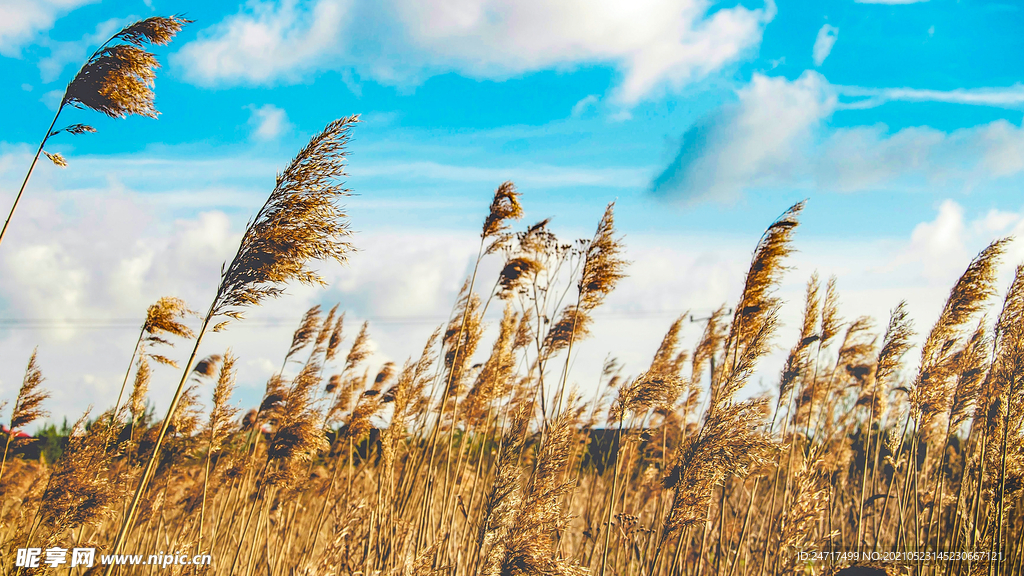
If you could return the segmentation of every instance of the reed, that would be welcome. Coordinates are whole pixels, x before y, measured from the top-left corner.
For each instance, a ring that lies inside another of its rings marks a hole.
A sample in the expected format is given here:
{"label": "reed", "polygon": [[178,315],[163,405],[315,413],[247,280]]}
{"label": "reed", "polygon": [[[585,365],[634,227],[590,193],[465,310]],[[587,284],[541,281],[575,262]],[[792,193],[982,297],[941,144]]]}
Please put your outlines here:
{"label": "reed", "polygon": [[66,107],[89,108],[112,118],[123,118],[129,115],[138,115],[154,118],[159,114],[155,109],[153,87],[156,69],[160,66],[154,55],[142,48],[148,44],[167,45],[183,26],[193,21],[177,16],[167,17],[153,17],[138,21],[124,27],[96,49],[68,85],[55,114],[40,143],[0,232],[1,244],[40,156],[44,155],[57,166],[63,168],[67,166],[66,160],[58,153],[45,152],[44,148],[50,139],[63,133],[78,135],[97,131],[92,126],[77,123],[55,130],[59,117]]}
{"label": "reed", "polygon": [[[921,574],[1020,574],[1024,556],[1024,420],[1013,407],[1024,403],[1024,266],[1018,268],[997,318],[985,317],[1007,241],[995,241],[970,262],[926,335],[916,365],[907,360],[915,337],[906,302],[896,303],[882,331],[873,320],[841,309],[838,279],[810,276],[803,293],[800,319],[776,373],[761,368],[777,345],[783,302],[779,289],[794,249],[802,202],[783,213],[756,243],[740,294],[691,327],[686,313],[669,324],[648,365],[629,373],[609,354],[590,402],[579,402],[569,370],[608,295],[625,280],[628,262],[609,205],[591,239],[562,243],[546,220],[513,232],[513,221],[522,214],[519,192],[508,182],[497,188],[482,230],[478,261],[500,258],[497,279],[467,278],[446,321],[432,333],[419,356],[374,366],[369,323],[346,340],[341,307],[309,309],[282,350],[281,368],[270,377],[260,404],[242,412],[230,402],[240,359],[230,353],[200,357],[201,340],[294,282],[321,283],[308,266],[314,260],[343,261],[352,251],[340,199],[344,146],[354,117],[327,125],[283,172],[266,204],[249,223],[236,256],[224,266],[213,302],[194,331],[184,302],[165,297],[149,308],[133,353],[134,385],[128,394],[129,369],[113,408],[77,423],[58,461],[34,465],[10,433],[0,473],[0,559],[33,542],[50,547],[98,546],[104,553],[173,550],[211,554],[215,561],[205,572],[227,576],[317,574],[488,576],[850,574],[851,560],[804,561],[798,551],[1002,552],[1000,560],[969,555],[917,568]],[[175,363],[158,352],[179,337],[193,343],[167,414],[155,424],[143,416],[153,362]],[[33,355],[9,425],[15,431],[43,415],[42,375]],[[504,305],[488,342],[485,310],[495,300]],[[861,564],[858,568],[896,570],[896,565]],[[123,574],[142,574],[142,567],[120,567]],[[0,574],[19,574],[5,559]],[[748,389],[760,378],[763,395]]]}

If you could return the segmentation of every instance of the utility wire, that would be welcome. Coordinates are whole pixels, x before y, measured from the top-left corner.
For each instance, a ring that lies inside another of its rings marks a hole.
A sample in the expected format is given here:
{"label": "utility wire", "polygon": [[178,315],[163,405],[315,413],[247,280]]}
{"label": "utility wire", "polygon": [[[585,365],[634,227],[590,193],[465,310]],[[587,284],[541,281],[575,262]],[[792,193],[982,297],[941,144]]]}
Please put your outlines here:
{"label": "utility wire", "polygon": [[[138,329],[141,320],[135,318],[84,318],[62,319],[30,318],[0,318],[0,330],[18,330],[99,329]],[[399,315],[397,316],[372,316],[361,318],[373,324],[415,325],[420,324],[434,325],[446,322],[449,318],[440,315],[432,316]],[[598,318],[637,320],[680,315],[683,310],[637,310],[631,311],[604,312],[593,315]],[[273,317],[247,319],[243,325],[251,327],[293,327],[297,322],[295,318]]]}

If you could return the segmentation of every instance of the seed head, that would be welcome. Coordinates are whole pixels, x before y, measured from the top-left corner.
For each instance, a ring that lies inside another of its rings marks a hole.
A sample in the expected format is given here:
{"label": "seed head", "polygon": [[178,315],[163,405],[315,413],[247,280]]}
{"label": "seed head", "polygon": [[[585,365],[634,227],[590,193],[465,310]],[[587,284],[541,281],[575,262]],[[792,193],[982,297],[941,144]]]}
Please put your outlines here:
{"label": "seed head", "polygon": [[311,260],[333,260],[344,264],[353,248],[345,239],[350,235],[346,214],[337,203],[338,199],[350,194],[341,184],[340,179],[345,176],[344,163],[350,128],[359,119],[353,115],[331,122],[323,131],[313,137],[278,177],[275,188],[264,205],[247,227],[235,257],[222,273],[221,283],[213,308],[214,314],[241,318],[241,308],[261,304],[267,297],[276,297],[283,293],[285,282],[296,281],[310,285],[324,285],[325,281],[307,266]]}
{"label": "seed head", "polygon": [[[132,114],[155,118],[158,113],[153,105],[155,72],[159,65],[155,56],[142,48],[146,42],[161,45],[167,44],[182,27],[191,21],[175,16],[167,18],[153,17],[131,24],[116,34],[88,60],[68,86],[61,105],[85,106],[114,118],[123,118]],[[110,44],[118,40],[126,44]]]}
{"label": "seed head", "polygon": [[41,403],[50,397],[50,393],[40,388],[44,379],[36,361],[38,351],[34,350],[30,358],[13,410],[10,425],[12,431],[21,429],[37,419],[47,416],[48,412],[41,408]]}
{"label": "seed head", "polygon": [[507,221],[512,219],[517,220],[522,217],[523,211],[519,201],[520,194],[511,181],[506,181],[497,188],[491,204],[489,213],[483,225],[482,235],[484,239],[496,236],[508,229]]}

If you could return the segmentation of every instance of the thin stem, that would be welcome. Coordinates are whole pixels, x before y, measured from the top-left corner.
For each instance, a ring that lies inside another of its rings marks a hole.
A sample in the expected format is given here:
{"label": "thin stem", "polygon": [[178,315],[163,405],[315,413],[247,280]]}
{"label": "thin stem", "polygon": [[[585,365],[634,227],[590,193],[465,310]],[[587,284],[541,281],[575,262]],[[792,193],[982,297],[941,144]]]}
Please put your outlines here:
{"label": "thin stem", "polygon": [[62,102],[48,128],[44,137],[40,143],[35,154],[29,169],[20,187],[17,195],[2,229],[0,229],[0,243],[2,243],[3,239],[6,234],[8,227],[21,198],[45,145],[52,133],[53,128],[66,103]]}
{"label": "thin stem", "polygon": [[[162,444],[184,391],[185,385],[197,355],[199,347],[214,312],[214,307],[218,298],[215,298],[208,312],[198,333],[194,347],[188,360],[159,432],[127,513],[119,531],[113,547],[110,554],[114,555],[119,553],[132,527],[140,503],[151,476],[155,468]],[[110,576],[115,564],[108,564],[103,576]]]}

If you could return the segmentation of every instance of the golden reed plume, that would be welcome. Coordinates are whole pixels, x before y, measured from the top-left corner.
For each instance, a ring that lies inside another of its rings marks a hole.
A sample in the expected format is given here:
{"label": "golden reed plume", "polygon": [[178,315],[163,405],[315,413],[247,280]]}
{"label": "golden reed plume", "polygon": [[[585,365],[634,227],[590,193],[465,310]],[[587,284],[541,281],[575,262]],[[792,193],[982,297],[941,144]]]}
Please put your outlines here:
{"label": "golden reed plume", "polygon": [[[248,223],[238,250],[230,264],[222,267],[220,284],[195,340],[195,344],[172,400],[113,547],[113,554],[119,551],[132,527],[144,492],[157,464],[161,445],[175,416],[204,335],[213,321],[219,318],[242,319],[242,310],[283,293],[285,284],[295,280],[305,284],[324,285],[324,280],[308,267],[311,260],[333,260],[343,264],[353,247],[346,241],[349,234],[347,215],[337,201],[350,193],[340,181],[345,175],[345,158],[350,128],[359,118],[352,116],[333,121],[311,139],[277,178],[275,188],[255,217]],[[310,392],[301,387],[286,396],[286,403],[303,416],[291,423],[301,429],[302,447],[306,447],[305,438],[316,419],[306,418]],[[212,326],[213,331],[222,330],[230,320],[224,320]],[[290,452],[280,447],[288,443],[282,440],[278,444],[279,452]],[[213,373],[213,368],[202,369],[199,373]],[[113,565],[106,567],[108,576]]]}
{"label": "golden reed plume", "polygon": [[9,427],[7,432],[3,456],[0,462],[0,478],[2,478],[6,463],[8,452],[16,433],[34,421],[47,416],[48,412],[41,408],[42,403],[51,396],[42,388],[43,376],[36,361],[38,351],[34,350],[30,358],[12,413]]}
{"label": "golden reed plume", "polygon": [[94,52],[68,85],[56,113],[39,146],[0,233],[0,244],[6,234],[11,220],[41,154],[43,154],[60,168],[68,166],[62,154],[43,151],[50,138],[64,132],[74,135],[95,132],[93,127],[83,124],[74,124],[54,131],[57,121],[66,106],[90,108],[113,118],[123,118],[132,114],[155,118],[158,113],[154,106],[153,86],[158,62],[153,54],[143,49],[145,44],[167,45],[185,24],[193,22],[178,16],[165,17],[151,17],[126,26],[110,38]]}

